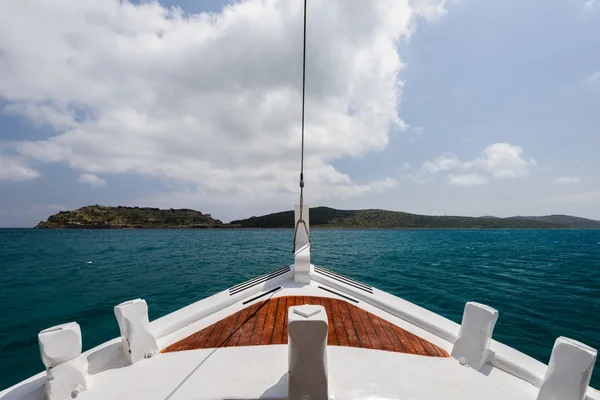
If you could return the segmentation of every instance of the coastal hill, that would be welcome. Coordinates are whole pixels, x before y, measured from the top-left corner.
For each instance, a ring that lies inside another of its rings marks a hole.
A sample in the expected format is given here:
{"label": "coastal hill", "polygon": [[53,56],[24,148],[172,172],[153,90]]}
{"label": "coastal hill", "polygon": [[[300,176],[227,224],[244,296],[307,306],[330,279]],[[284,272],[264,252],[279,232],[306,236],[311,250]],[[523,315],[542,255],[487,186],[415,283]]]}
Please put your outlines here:
{"label": "coastal hill", "polygon": [[134,207],[113,207],[94,205],[84,207],[71,211],[62,211],[49,217],[47,221],[41,222],[35,227],[41,229],[61,228],[82,229],[103,229],[152,228],[216,228],[237,227],[234,225],[224,224],[219,220],[213,219],[210,214],[202,214],[201,212],[188,209],[166,209]]}
{"label": "coastal hill", "polygon": [[547,222],[553,224],[574,228],[585,229],[589,228],[594,229],[600,228],[600,221],[592,220],[573,216],[565,215],[550,215],[546,216],[541,216],[511,217],[514,218],[522,218],[529,219],[537,221]]}
{"label": "coastal hill", "polygon": [[[524,217],[520,216],[504,218],[492,217],[432,216],[413,214],[402,212],[373,209],[359,210],[341,210],[325,207],[310,208],[310,227],[337,228],[524,228],[535,229],[558,228],[600,228],[600,222],[583,218],[561,215],[557,215],[537,217]],[[293,210],[230,222],[245,228],[294,228]]]}
{"label": "coastal hill", "polygon": [[[49,217],[46,221],[41,222],[35,227],[42,229],[62,228],[77,229],[116,229],[139,228],[294,228],[293,211],[287,211],[239,220],[226,224],[198,211],[187,209],[167,209],[132,207],[113,207],[94,205],[84,207],[71,211],[62,211]],[[529,216],[520,216],[504,218],[492,217],[432,216],[413,214],[403,212],[372,209],[362,210],[341,210],[325,207],[315,207],[310,210],[310,227],[335,228],[524,228],[535,229],[558,228],[600,228],[600,221],[564,215],[555,215],[535,217]]]}

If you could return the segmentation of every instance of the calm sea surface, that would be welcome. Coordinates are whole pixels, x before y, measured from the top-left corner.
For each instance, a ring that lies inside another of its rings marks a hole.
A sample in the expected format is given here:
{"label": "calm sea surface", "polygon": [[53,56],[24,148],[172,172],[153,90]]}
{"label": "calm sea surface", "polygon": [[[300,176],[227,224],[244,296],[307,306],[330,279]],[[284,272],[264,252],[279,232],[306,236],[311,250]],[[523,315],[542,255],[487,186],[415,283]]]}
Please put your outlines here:
{"label": "calm sea surface", "polygon": [[[112,307],[123,301],[139,297],[147,300],[152,320],[235,284],[292,262],[292,230],[188,230],[42,231],[27,229],[0,229],[0,390],[43,370],[37,343],[37,334],[41,329],[75,320],[81,325],[85,350],[119,335]],[[564,335],[600,349],[600,230],[312,230],[313,262],[402,297],[460,323],[464,303],[471,300],[488,304],[501,312],[493,337],[547,363],[556,336]],[[592,386],[600,388],[600,365],[596,365]]]}

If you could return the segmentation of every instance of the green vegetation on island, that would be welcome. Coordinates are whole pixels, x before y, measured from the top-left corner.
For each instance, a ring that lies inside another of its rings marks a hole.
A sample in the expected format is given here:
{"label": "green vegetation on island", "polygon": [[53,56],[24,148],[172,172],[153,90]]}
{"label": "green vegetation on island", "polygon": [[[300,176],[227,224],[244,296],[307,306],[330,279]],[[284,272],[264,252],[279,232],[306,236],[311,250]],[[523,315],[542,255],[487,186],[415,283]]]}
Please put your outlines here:
{"label": "green vegetation on island", "polygon": [[[62,211],[49,217],[47,221],[39,223],[36,228],[45,229],[60,228],[81,229],[176,228],[186,229],[195,228],[294,228],[293,211],[287,211],[239,220],[226,224],[198,211],[187,209],[167,209],[132,207],[114,207],[94,205],[71,211]],[[564,215],[555,215],[535,217],[521,216],[501,218],[491,216],[477,217],[447,216],[430,216],[374,209],[360,210],[340,210],[327,207],[310,208],[310,225],[314,228],[456,228],[479,229],[504,228],[531,229],[574,228],[600,228],[600,221]]]}
{"label": "green vegetation on island", "polygon": [[[510,217],[506,218],[490,217],[432,216],[413,214],[403,212],[374,209],[358,210],[341,210],[325,207],[310,208],[310,227],[335,228],[469,228],[473,229],[506,228],[540,229],[563,228],[600,228],[600,222],[583,218],[561,215],[557,215],[538,217]],[[232,221],[232,223],[245,228],[294,228],[294,221],[293,211],[286,211],[242,220]]]}
{"label": "green vegetation on island", "polygon": [[62,211],[49,217],[47,221],[39,223],[35,228],[44,229],[58,228],[81,229],[116,229],[139,228],[220,228],[237,227],[230,224],[224,224],[219,220],[213,219],[210,214],[203,214],[198,211],[187,209],[166,209],[135,207],[114,207],[94,205],[84,207],[71,211]]}

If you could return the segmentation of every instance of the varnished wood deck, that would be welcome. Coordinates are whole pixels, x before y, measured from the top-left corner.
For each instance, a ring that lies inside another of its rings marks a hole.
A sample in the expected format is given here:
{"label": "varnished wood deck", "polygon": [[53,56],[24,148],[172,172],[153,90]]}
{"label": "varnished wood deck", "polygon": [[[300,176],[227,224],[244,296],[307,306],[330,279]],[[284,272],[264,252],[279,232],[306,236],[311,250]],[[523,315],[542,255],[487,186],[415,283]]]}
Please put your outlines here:
{"label": "varnished wood deck", "polygon": [[296,305],[311,304],[322,305],[326,310],[329,322],[328,346],[347,346],[439,357],[450,357],[446,351],[415,335],[343,300],[321,297],[288,296],[271,299],[254,304],[165,348],[161,352],[170,352],[208,348],[279,344],[287,344],[288,337],[287,328],[287,311],[289,307]]}

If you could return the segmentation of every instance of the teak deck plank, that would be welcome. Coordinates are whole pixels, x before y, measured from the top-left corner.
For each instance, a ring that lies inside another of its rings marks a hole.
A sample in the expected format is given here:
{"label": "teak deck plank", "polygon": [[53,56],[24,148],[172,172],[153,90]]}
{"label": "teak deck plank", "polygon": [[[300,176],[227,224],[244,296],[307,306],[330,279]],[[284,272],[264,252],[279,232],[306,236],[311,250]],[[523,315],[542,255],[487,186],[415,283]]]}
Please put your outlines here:
{"label": "teak deck plank", "polygon": [[203,347],[206,348],[212,348],[217,347],[219,337],[223,331],[224,328],[229,317],[226,318],[216,323],[213,330],[211,334]]}
{"label": "teak deck plank", "polygon": [[247,321],[250,307],[248,307],[239,312],[239,317],[234,327],[233,332],[230,338],[225,344],[225,346],[230,347],[236,346],[238,341],[241,336],[242,331],[242,327]]}
{"label": "teak deck plank", "polygon": [[417,352],[415,348],[406,334],[406,331],[396,326],[392,325],[392,329],[401,343],[404,347],[407,353],[413,354],[417,354]]}
{"label": "teak deck plank", "polygon": [[258,313],[256,315],[256,320],[253,333],[250,340],[249,345],[259,345],[262,338],[262,334],[265,324],[266,317],[268,308],[268,302],[271,300],[264,301],[259,307]]}
{"label": "teak deck plank", "polygon": [[358,338],[356,331],[347,306],[347,302],[337,302],[341,315],[344,327],[348,338],[349,346],[352,347],[361,347]]}
{"label": "teak deck plank", "polygon": [[335,345],[339,345],[339,343],[335,327],[335,322],[331,308],[330,298],[320,298],[320,303],[325,309],[327,313],[329,323],[328,336],[328,344]]}
{"label": "teak deck plank", "polygon": [[265,324],[262,337],[260,344],[263,345],[273,344],[273,334],[275,326],[276,314],[276,310],[280,299],[276,298],[268,301],[268,307],[266,317]]}
{"label": "teak deck plank", "polygon": [[312,304],[324,306],[329,321],[328,346],[348,346],[436,357],[449,357],[447,352],[422,338],[395,325],[344,300],[324,297],[294,296],[284,296],[257,302],[163,349],[162,353],[197,349],[255,345],[287,344],[288,340],[287,324],[289,307],[295,305]]}
{"label": "teak deck plank", "polygon": [[374,348],[364,326],[363,322],[361,320],[357,307],[348,306],[348,310],[356,332],[360,345],[360,347],[365,348]]}
{"label": "teak deck plank", "polygon": [[286,301],[286,306],[284,314],[283,327],[283,331],[282,340],[281,344],[287,344],[288,332],[288,310],[294,303],[294,299],[291,297],[285,297]]}
{"label": "teak deck plank", "polygon": [[362,313],[358,313],[358,314],[364,326],[366,335],[370,338],[371,348],[380,350],[384,349],[380,339],[379,338],[369,317],[368,313]]}
{"label": "teak deck plank", "polygon": [[241,313],[237,313],[230,316],[227,320],[227,322],[222,332],[217,341],[217,347],[225,347],[228,340],[233,334],[233,329]]}
{"label": "teak deck plank", "polygon": [[345,330],[341,315],[336,299],[329,298],[329,303],[330,309],[332,313],[333,319],[333,323],[328,324],[332,330],[332,326],[336,334],[338,341],[338,345],[343,346],[349,346],[349,342],[348,337]]}
{"label": "teak deck plank", "polygon": [[242,327],[240,337],[235,346],[247,346],[253,333],[256,320],[255,316],[259,306],[262,303],[256,303],[249,307],[248,323],[247,321]]}
{"label": "teak deck plank", "polygon": [[394,331],[392,324],[385,320],[381,320],[382,327],[391,343],[394,349],[394,351],[399,352],[408,353],[408,352],[403,345],[399,339]]}
{"label": "teak deck plank", "polygon": [[287,309],[286,305],[287,299],[286,297],[280,297],[278,305],[276,311],[275,325],[273,333],[273,338],[271,344],[284,344],[283,334],[284,320],[287,314]]}
{"label": "teak deck plank", "polygon": [[373,315],[370,315],[370,319],[373,325],[375,331],[382,345],[384,350],[389,351],[395,351],[394,347],[389,337],[384,328],[384,322],[387,322]]}

